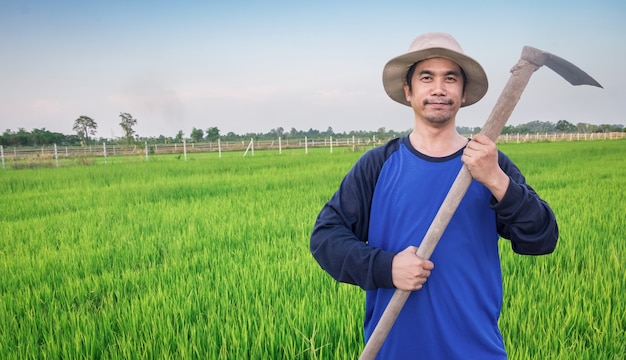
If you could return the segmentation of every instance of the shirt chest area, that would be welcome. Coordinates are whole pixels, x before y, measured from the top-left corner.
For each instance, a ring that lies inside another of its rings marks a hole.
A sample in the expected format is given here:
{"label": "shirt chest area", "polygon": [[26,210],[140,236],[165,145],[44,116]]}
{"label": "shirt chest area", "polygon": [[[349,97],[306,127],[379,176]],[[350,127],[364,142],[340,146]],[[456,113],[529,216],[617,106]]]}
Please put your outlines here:
{"label": "shirt chest area", "polygon": [[[370,244],[389,250],[398,251],[409,245],[417,245],[415,241],[422,238],[436,215],[462,166],[460,156],[444,161],[429,161],[415,156],[411,153],[391,157],[383,167],[376,185],[371,205],[369,235]],[[457,232],[464,232],[477,226],[468,227],[467,224],[479,224],[478,229],[492,228],[494,216],[490,206],[491,193],[481,184],[473,180],[451,221],[448,233],[459,239]]]}

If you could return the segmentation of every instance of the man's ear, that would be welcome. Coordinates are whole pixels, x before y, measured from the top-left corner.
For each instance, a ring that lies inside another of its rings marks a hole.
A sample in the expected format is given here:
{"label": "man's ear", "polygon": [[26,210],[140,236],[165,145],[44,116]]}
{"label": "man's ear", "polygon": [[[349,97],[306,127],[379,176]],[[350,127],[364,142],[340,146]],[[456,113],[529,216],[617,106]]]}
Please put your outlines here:
{"label": "man's ear", "polygon": [[403,87],[405,95],[406,100],[410,102],[411,92],[411,91],[407,83],[405,82]]}

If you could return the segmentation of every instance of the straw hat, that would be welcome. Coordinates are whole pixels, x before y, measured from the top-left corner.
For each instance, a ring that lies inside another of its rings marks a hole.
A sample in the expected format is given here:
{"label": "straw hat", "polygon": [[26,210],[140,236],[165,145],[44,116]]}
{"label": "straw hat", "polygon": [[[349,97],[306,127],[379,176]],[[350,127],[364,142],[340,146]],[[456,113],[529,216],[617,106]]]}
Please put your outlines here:
{"label": "straw hat", "polygon": [[410,107],[410,103],[406,99],[403,88],[408,70],[414,63],[431,58],[446,58],[458,64],[465,73],[467,80],[465,91],[465,102],[460,106],[468,106],[480,100],[487,93],[488,83],[487,76],[481,65],[475,60],[464,54],[462,48],[450,34],[433,32],[424,34],[417,37],[410,46],[408,52],[392,59],[385,65],[383,72],[383,85],[387,94],[395,101]]}

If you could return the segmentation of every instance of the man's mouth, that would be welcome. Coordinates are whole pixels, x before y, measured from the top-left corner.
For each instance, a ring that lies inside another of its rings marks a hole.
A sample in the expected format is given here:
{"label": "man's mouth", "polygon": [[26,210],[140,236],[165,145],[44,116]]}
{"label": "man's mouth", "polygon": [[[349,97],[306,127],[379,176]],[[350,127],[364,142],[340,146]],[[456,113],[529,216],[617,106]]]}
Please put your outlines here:
{"label": "man's mouth", "polygon": [[424,100],[424,105],[452,105],[453,103],[452,99],[446,98],[443,98],[439,99],[428,99]]}

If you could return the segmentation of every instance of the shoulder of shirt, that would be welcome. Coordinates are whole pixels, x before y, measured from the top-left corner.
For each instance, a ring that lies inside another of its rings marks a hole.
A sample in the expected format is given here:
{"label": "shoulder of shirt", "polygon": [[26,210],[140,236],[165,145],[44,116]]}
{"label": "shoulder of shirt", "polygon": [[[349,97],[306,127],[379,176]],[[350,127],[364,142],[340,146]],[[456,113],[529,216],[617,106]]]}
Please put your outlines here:
{"label": "shoulder of shirt", "polygon": [[377,177],[384,164],[392,154],[396,152],[404,142],[405,137],[395,138],[382,145],[366,151],[354,165],[350,173],[350,175],[362,174],[357,176],[360,177],[364,174],[368,174],[367,177],[371,177],[375,180]]}
{"label": "shoulder of shirt", "polygon": [[370,160],[377,159],[385,161],[388,157],[400,148],[401,144],[408,140],[407,136],[395,138],[378,147],[369,150],[361,157]]}

